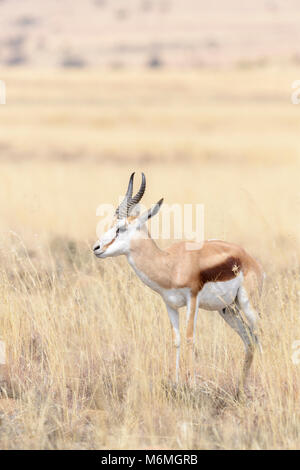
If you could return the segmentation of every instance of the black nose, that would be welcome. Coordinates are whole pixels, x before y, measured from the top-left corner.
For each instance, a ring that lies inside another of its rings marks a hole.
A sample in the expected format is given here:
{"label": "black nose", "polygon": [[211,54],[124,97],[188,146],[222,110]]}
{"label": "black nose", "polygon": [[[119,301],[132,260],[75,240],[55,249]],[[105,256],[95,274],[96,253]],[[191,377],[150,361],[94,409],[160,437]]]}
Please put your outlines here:
{"label": "black nose", "polygon": [[96,245],[98,246],[94,246],[93,250],[96,251],[99,249],[100,249],[100,245]]}

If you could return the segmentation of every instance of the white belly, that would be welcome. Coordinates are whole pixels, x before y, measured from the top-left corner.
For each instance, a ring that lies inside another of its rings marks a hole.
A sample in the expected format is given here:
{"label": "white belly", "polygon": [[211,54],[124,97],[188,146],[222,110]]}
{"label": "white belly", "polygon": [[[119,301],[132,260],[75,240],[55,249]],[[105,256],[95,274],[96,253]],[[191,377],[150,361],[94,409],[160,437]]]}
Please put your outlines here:
{"label": "white belly", "polygon": [[220,282],[209,282],[205,284],[200,292],[198,293],[197,300],[199,308],[202,308],[206,310],[220,310],[229,305],[233,303],[237,295],[238,289],[242,284],[243,274],[241,273],[233,279],[228,281]]}
{"label": "white belly", "polygon": [[[198,307],[207,310],[221,310],[235,301],[239,287],[242,285],[243,275],[241,272],[238,276],[231,280],[222,282],[207,282],[197,296],[197,303]],[[157,289],[164,299],[166,303],[175,308],[179,308],[188,304],[191,290],[188,288],[182,288],[180,289]]]}
{"label": "white belly", "polygon": [[182,288],[178,289],[161,289],[159,293],[160,293],[167,304],[176,309],[184,306],[187,305],[189,297],[190,297],[190,289],[188,288]]}
{"label": "white belly", "polygon": [[[242,284],[243,278],[243,274],[240,272],[238,276],[231,280],[222,282],[207,282],[197,296],[197,303],[198,307],[207,310],[220,310],[233,303],[237,295],[238,289]],[[129,261],[139,278],[148,286],[155,291],[159,293],[167,304],[176,309],[187,305],[191,294],[191,289],[187,287],[175,289],[167,289],[163,288],[149,278],[141,271],[137,269],[132,259],[129,258]]]}

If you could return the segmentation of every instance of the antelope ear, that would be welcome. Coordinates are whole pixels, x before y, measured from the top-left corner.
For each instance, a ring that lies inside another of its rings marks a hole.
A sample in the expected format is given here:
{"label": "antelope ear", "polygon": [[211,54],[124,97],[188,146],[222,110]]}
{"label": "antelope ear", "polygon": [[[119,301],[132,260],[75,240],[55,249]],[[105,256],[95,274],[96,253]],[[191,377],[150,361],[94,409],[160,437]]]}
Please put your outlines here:
{"label": "antelope ear", "polygon": [[163,198],[162,198],[151,208],[146,212],[139,217],[138,220],[138,227],[140,227],[149,219],[158,213],[160,209],[163,202]]}

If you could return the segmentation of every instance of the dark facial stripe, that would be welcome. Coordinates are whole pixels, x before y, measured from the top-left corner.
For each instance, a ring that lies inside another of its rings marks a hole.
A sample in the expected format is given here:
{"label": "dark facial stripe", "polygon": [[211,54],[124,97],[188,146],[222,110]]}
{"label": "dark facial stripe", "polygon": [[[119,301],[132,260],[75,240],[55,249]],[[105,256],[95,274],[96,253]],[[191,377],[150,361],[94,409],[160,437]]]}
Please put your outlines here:
{"label": "dark facial stripe", "polygon": [[107,244],[103,247],[102,251],[106,251],[109,246],[116,240],[116,236],[113,240],[112,238],[112,241]]}

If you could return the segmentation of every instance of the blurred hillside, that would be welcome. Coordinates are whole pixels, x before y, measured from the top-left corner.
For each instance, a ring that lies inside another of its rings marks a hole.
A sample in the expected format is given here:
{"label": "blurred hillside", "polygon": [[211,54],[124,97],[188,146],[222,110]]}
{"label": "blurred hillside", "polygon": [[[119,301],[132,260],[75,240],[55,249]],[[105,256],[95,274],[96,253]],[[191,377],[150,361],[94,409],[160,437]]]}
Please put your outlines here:
{"label": "blurred hillside", "polygon": [[300,3],[296,0],[253,0],[247,3],[236,0],[217,1],[191,0],[89,0],[65,1],[51,0],[0,0],[0,64],[7,66],[68,67],[105,66],[116,67],[134,65],[154,67],[165,66],[196,66],[233,64],[246,65],[267,63],[275,58],[279,60],[300,62]]}

